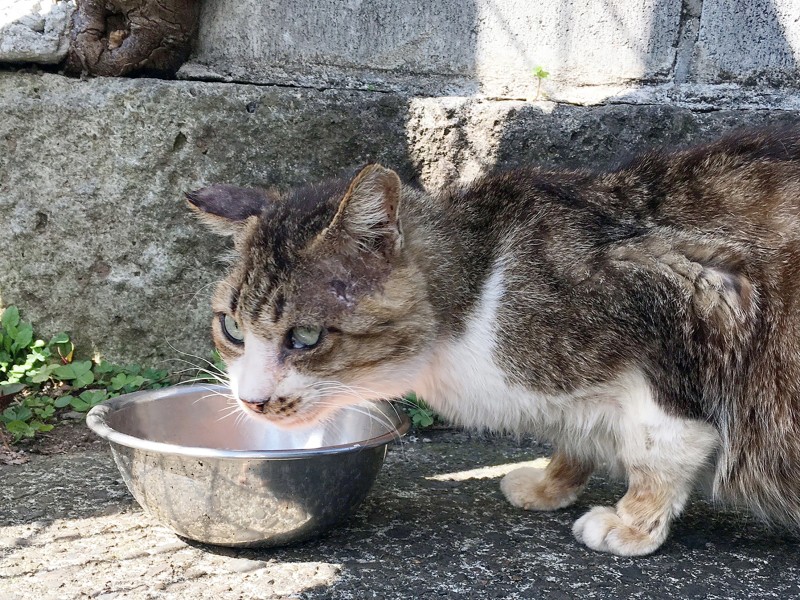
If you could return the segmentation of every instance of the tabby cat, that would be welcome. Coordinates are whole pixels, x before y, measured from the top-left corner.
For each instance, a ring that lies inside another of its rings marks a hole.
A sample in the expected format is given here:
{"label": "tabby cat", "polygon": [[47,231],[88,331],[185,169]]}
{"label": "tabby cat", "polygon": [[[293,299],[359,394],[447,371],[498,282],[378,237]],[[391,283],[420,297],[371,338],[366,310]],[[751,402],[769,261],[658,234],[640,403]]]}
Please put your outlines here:
{"label": "tabby cat", "polygon": [[402,184],[395,171],[370,163],[351,178],[302,187],[287,194],[218,184],[187,195],[192,208],[218,232],[232,235],[238,256],[227,279],[218,286],[213,303],[215,343],[228,366],[233,392],[248,413],[288,427],[315,422],[339,407],[369,398],[392,398],[413,389],[444,417],[462,426],[512,432],[533,432],[553,442],[556,450],[546,469],[519,468],[502,479],[501,490],[513,505],[529,510],[555,510],[572,504],[594,470],[602,465],[625,476],[629,490],[615,506],[594,507],[573,524],[575,538],[592,549],[623,555],[650,554],[662,544],[696,481],[708,477],[715,498],[751,509],[767,520],[800,527],[800,128],[740,132],[716,142],[683,150],[649,152],[607,172],[524,169],[496,173],[434,196]]}

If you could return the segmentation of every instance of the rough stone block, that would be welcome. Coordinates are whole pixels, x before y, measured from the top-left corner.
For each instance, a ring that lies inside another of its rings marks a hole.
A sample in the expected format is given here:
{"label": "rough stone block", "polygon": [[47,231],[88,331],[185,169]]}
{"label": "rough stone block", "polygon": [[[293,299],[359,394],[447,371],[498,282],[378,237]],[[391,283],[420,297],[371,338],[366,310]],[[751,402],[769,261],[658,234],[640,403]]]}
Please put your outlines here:
{"label": "rough stone block", "polygon": [[214,282],[221,276],[225,244],[195,222],[183,205],[182,192],[214,182],[281,187],[320,179],[369,160],[378,160],[433,189],[453,182],[466,181],[492,168],[537,164],[598,168],[650,146],[709,138],[733,127],[779,121],[796,123],[800,114],[795,111],[698,110],[676,105],[624,104],[591,107],[469,98],[409,99],[401,94],[305,89],[178,81],[102,79],[79,81],[56,76],[0,73],[0,257],[0,302],[17,304],[45,335],[71,329],[83,351],[96,351],[115,360],[180,359],[179,351],[205,355],[210,347],[208,299]]}
{"label": "rough stone block", "polygon": [[715,138],[732,129],[771,124],[796,124],[800,115],[800,105],[793,110],[771,111],[732,108],[709,112],[703,105],[697,110],[676,104],[611,104],[589,107],[553,103],[514,101],[497,101],[475,98],[421,98],[411,101],[407,129],[409,138],[408,147],[413,166],[427,187],[434,189],[453,183],[466,182],[494,168],[513,168],[538,165],[560,168],[579,168],[600,169],[612,167],[639,151],[662,146],[677,146]]}
{"label": "rough stone block", "polygon": [[700,82],[737,82],[749,85],[764,84],[794,87],[800,86],[800,70],[797,65],[800,54],[800,3],[796,0],[750,0],[736,3],[733,9],[731,3],[724,0],[703,0],[700,22],[699,37],[695,46],[694,58],[691,68],[693,79]]}
{"label": "rough stone block", "polygon": [[551,74],[547,85],[597,85],[624,82],[634,79],[665,80],[674,64],[681,9],[681,0],[644,0],[633,7],[628,0],[603,0],[555,2],[523,2],[516,0],[428,0],[359,2],[342,3],[338,0],[300,0],[293,2],[210,0],[204,7],[192,64],[185,66],[183,75],[265,83],[362,87],[436,95],[456,93],[532,97],[537,89],[531,69],[540,65]]}
{"label": "rough stone block", "polygon": [[69,32],[71,17],[76,7],[74,0],[12,0],[0,4],[0,62],[30,62],[44,64],[57,64],[65,57],[69,47]]}
{"label": "rough stone block", "polygon": [[376,159],[401,166],[407,161],[405,147],[405,103],[388,94],[302,90],[221,84],[115,79],[71,80],[59,76],[0,73],[0,295],[4,304],[17,304],[44,335],[70,329],[84,353],[94,351],[115,359],[150,361],[167,356],[179,357],[178,350],[205,355],[210,347],[208,301],[226,246],[191,217],[183,202],[183,192],[217,181],[253,185],[286,185],[338,173],[341,169]]}

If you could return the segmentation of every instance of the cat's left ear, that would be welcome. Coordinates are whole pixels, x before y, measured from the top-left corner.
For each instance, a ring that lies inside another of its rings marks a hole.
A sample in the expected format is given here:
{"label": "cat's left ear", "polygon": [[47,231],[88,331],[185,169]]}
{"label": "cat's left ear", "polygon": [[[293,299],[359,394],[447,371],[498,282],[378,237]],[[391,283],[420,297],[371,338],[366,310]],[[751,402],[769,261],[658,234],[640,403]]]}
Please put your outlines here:
{"label": "cat's left ear", "polygon": [[370,164],[362,169],[353,179],[340,203],[336,215],[327,230],[336,234],[337,241],[353,250],[379,251],[387,256],[395,255],[402,246],[402,232],[399,217],[399,208],[401,200],[401,183],[397,173],[378,164]]}
{"label": "cat's left ear", "polygon": [[266,206],[273,200],[265,189],[246,188],[224,184],[216,184],[196,191],[185,194],[189,206],[205,224],[218,234],[236,236],[243,228],[246,221],[261,214]]}

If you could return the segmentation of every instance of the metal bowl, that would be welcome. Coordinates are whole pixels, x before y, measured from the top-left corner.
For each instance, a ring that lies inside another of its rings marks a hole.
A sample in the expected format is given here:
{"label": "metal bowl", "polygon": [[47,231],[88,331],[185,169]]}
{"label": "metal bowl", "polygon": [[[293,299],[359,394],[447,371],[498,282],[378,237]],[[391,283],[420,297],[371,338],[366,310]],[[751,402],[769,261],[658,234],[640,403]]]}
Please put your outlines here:
{"label": "metal bowl", "polygon": [[325,422],[309,428],[284,430],[262,421],[230,413],[232,401],[226,388],[219,386],[178,386],[120,396],[90,410],[86,423],[97,434],[110,442],[114,459],[130,492],[145,509],[181,536],[211,544],[242,547],[282,545],[314,537],[347,518],[366,497],[384,461],[388,444],[408,431],[409,419],[386,402],[344,408]]}

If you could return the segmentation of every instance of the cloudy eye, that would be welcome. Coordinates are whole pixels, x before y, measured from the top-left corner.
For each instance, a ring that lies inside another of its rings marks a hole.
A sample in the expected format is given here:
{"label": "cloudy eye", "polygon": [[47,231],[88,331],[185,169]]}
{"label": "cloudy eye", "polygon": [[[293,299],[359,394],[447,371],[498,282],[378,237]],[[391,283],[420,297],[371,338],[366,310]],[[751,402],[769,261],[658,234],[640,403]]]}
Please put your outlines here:
{"label": "cloudy eye", "polygon": [[228,340],[237,345],[242,345],[244,340],[244,336],[235,319],[231,316],[227,314],[220,314],[220,320],[221,328]]}
{"label": "cloudy eye", "polygon": [[308,349],[313,347],[319,342],[323,328],[319,326],[299,326],[293,328],[289,334],[289,342],[292,349]]}

